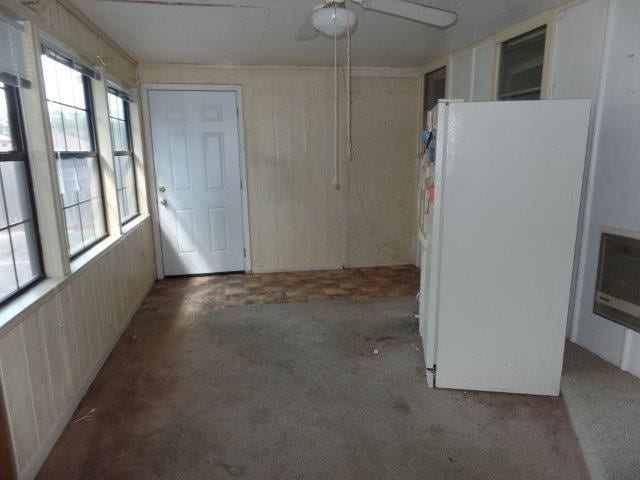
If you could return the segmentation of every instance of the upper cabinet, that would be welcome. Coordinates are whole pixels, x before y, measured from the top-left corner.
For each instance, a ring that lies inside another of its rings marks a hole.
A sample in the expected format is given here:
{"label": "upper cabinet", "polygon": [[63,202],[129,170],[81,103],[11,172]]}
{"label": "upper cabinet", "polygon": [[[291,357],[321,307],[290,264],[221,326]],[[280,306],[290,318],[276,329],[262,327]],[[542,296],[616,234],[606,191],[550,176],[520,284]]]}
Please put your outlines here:
{"label": "upper cabinet", "polygon": [[472,96],[471,92],[472,80],[473,56],[473,50],[468,50],[450,57],[448,68],[449,73],[448,80],[448,90],[447,97],[453,99],[462,99],[466,101],[470,101]]}
{"label": "upper cabinet", "polygon": [[492,101],[493,99],[496,53],[496,46],[495,42],[491,41],[474,48],[474,73],[472,85],[472,101]]}
{"label": "upper cabinet", "polygon": [[447,97],[453,99],[462,99],[466,101],[489,101],[493,99],[493,88],[495,69],[496,45],[494,41],[490,41],[455,55],[450,56],[448,66],[448,90]]}
{"label": "upper cabinet", "polygon": [[487,39],[483,43],[449,55],[446,64],[446,98],[468,101],[517,100],[546,99],[574,99],[595,98],[597,94],[606,18],[607,0],[588,0],[574,5],[562,7],[516,25]]}
{"label": "upper cabinet", "polygon": [[558,14],[555,24],[555,39],[552,51],[552,65],[550,99],[575,99],[596,98],[601,65],[603,43],[606,18],[606,2],[602,0],[591,0],[575,6]]}

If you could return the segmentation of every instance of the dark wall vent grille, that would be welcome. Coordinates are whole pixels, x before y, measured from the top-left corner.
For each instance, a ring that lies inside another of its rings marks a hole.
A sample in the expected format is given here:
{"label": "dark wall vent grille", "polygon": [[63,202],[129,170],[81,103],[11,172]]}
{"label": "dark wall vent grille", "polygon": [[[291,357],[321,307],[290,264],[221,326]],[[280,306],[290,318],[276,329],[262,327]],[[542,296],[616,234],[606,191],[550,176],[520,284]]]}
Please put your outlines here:
{"label": "dark wall vent grille", "polygon": [[603,231],[601,238],[597,278],[594,305],[594,313],[614,321],[634,330],[640,331],[640,233],[621,230]]}

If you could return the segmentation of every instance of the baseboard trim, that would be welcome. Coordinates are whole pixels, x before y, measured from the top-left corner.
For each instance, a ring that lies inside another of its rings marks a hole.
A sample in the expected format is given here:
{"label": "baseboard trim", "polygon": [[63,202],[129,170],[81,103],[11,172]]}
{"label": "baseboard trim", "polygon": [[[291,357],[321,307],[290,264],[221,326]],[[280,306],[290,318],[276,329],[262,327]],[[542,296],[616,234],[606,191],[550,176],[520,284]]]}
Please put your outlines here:
{"label": "baseboard trim", "polygon": [[364,268],[387,267],[413,265],[419,268],[419,264],[412,260],[405,261],[394,261],[386,262],[382,261],[359,263],[349,263],[345,265],[345,268]]}
{"label": "baseboard trim", "polygon": [[71,419],[79,404],[98,374],[124,332],[130,324],[133,317],[138,310],[151,289],[156,280],[153,278],[146,286],[133,307],[129,312],[119,331],[92,370],[87,376],[79,390],[74,395],[70,403],[55,423],[53,427],[40,446],[38,451],[29,464],[18,476],[18,480],[33,480],[36,476],[51,451],[67,425]]}
{"label": "baseboard trim", "polygon": [[337,263],[335,264],[307,265],[295,265],[283,267],[269,267],[253,266],[252,273],[266,273],[289,272],[302,271],[325,270],[336,270],[344,268],[342,263]]}

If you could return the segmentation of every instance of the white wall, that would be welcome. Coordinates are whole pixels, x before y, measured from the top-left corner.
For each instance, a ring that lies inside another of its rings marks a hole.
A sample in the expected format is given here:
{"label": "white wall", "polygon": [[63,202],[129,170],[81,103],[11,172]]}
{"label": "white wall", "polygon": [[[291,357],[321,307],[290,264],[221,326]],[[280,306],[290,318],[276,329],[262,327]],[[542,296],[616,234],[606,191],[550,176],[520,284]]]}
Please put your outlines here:
{"label": "white wall", "polygon": [[[559,13],[554,22],[555,40],[552,47],[551,64],[550,99],[592,99],[589,141],[587,152],[581,204],[581,220],[584,216],[589,176],[589,167],[595,130],[598,95],[606,19],[607,0],[589,0],[570,9]],[[572,304],[567,325],[567,337],[571,337],[573,304]],[[579,227],[576,252],[576,266],[580,253],[580,245],[582,233]],[[575,285],[578,269],[574,267],[573,296],[575,296]]]}
{"label": "white wall", "polygon": [[636,0],[610,0],[602,64],[600,94],[588,188],[586,195],[584,224],[578,272],[572,334],[572,340],[640,377],[640,334],[593,314],[592,309],[601,226],[605,225],[633,230],[640,230],[640,163],[639,159],[640,141],[640,38],[637,31],[640,20],[640,3]]}

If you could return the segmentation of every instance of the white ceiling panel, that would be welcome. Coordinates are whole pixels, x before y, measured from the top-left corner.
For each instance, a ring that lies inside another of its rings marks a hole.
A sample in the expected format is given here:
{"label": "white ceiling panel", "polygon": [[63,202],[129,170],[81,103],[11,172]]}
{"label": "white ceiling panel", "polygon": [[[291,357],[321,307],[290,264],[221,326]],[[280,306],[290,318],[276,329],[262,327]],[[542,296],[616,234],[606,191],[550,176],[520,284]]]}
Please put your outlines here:
{"label": "white ceiling panel", "polygon": [[[294,35],[306,16],[321,0],[179,0],[184,2],[207,4],[199,6],[161,5],[120,1],[96,0],[72,0],[72,2],[134,58],[141,62],[213,64],[314,65],[331,65],[333,61],[333,47],[330,40],[322,36],[306,42],[295,42]],[[353,66],[413,67],[423,65],[443,54],[481,39],[548,9],[562,4],[569,0],[413,0],[414,2],[455,11],[459,14],[459,21],[447,30],[432,27],[371,11],[365,11],[355,3],[350,4],[358,18],[358,25],[352,39]],[[339,45],[340,50],[345,49],[343,40]]]}

